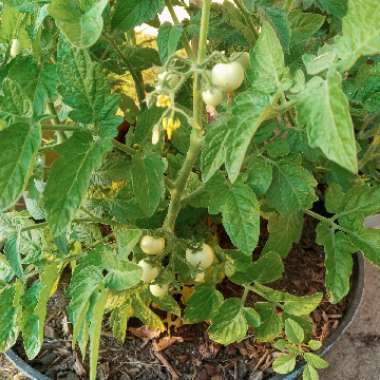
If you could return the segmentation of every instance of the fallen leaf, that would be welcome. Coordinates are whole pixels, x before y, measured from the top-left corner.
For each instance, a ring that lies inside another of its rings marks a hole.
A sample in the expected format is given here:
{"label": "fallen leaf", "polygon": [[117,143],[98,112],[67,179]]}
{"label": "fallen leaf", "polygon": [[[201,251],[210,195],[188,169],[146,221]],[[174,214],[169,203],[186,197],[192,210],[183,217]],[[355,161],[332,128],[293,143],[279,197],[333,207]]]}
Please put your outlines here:
{"label": "fallen leaf", "polygon": [[178,342],[181,343],[184,341],[182,337],[176,336],[166,336],[162,338],[153,342],[153,347],[156,352],[162,351],[166,349],[174,344]]}
{"label": "fallen leaf", "polygon": [[147,341],[157,338],[161,335],[161,329],[157,328],[152,328],[144,326],[137,328],[130,327],[129,330],[132,334],[141,339]]}

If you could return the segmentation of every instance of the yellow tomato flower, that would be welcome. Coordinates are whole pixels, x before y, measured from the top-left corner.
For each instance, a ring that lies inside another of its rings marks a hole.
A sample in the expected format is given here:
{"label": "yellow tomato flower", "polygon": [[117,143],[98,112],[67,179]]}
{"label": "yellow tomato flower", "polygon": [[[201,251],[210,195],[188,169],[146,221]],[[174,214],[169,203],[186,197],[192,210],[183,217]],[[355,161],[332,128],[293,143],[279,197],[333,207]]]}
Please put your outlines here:
{"label": "yellow tomato flower", "polygon": [[173,132],[181,127],[181,123],[179,119],[173,119],[172,117],[168,118],[165,117],[162,122],[163,128],[166,131],[169,142],[172,138],[173,134]]}
{"label": "yellow tomato flower", "polygon": [[156,103],[157,107],[159,107],[166,108],[171,106],[171,100],[169,96],[167,95],[162,95],[162,94],[157,97],[157,101]]}

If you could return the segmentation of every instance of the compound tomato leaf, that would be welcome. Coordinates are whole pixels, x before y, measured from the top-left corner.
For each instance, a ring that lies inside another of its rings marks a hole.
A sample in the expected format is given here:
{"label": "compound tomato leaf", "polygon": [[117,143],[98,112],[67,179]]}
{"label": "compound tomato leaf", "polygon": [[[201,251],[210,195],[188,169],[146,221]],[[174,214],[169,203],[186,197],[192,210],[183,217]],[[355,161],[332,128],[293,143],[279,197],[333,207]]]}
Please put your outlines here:
{"label": "compound tomato leaf", "polygon": [[55,291],[59,279],[60,269],[56,264],[48,264],[40,271],[40,279],[34,282],[31,286],[25,293],[23,299],[23,309],[22,332],[23,341],[25,352],[29,360],[33,360],[38,354],[42,346],[44,339],[44,329],[47,312],[47,303]]}
{"label": "compound tomato leaf", "polygon": [[160,27],[159,32],[157,38],[157,42],[159,50],[161,61],[164,62],[173,54],[175,53],[177,49],[183,33],[183,29],[182,25],[173,25],[168,22],[164,22]]}
{"label": "compound tomato leaf", "polygon": [[209,284],[201,285],[196,287],[195,291],[191,296],[188,301],[185,308],[184,317],[188,322],[193,323],[198,323],[212,318],[216,311],[223,302],[223,296],[214,286]]}
{"label": "compound tomato leaf", "polygon": [[304,357],[307,363],[311,365],[315,368],[320,369],[324,369],[328,367],[330,365],[324,359],[313,353],[312,353],[309,352],[304,354]]}
{"label": "compound tomato leaf", "polygon": [[93,309],[91,317],[89,330],[90,346],[90,380],[96,380],[96,375],[99,355],[99,351],[101,332],[106,303],[108,296],[108,289],[102,289],[100,293],[96,295],[96,300]]}
{"label": "compound tomato leaf", "polygon": [[93,173],[100,165],[105,154],[113,147],[109,140],[94,140],[94,137],[87,131],[73,133],[73,136],[62,145],[57,148],[57,152],[61,155],[54,163],[50,171],[48,180],[44,194],[44,202],[49,225],[54,236],[58,236],[66,232],[82,202],[86,195],[90,180]]}
{"label": "compound tomato leaf", "polygon": [[254,308],[248,307],[244,307],[244,315],[249,325],[255,328],[260,326],[262,322],[261,318],[259,314]]}
{"label": "compound tomato leaf", "polygon": [[247,255],[250,255],[257,244],[260,231],[260,212],[259,203],[255,194],[248,185],[237,181],[230,189],[222,211],[223,223],[227,233],[234,245]]}
{"label": "compound tomato leaf", "polygon": [[212,323],[208,330],[210,338],[218,343],[225,345],[240,341],[245,338],[248,328],[248,324],[244,314],[244,308],[243,310],[241,299],[237,298],[229,298],[224,301],[217,311],[212,319]]}
{"label": "compound tomato leaf", "polygon": [[104,23],[103,21],[102,14],[109,0],[91,0],[84,3],[69,2],[61,0],[53,0],[48,7],[48,12],[55,20],[58,27],[73,45],[80,48],[87,48],[96,43],[102,32]]}
{"label": "compound tomato leaf", "polygon": [[217,171],[225,162],[226,154],[226,145],[230,135],[231,131],[229,124],[229,117],[221,117],[214,121],[207,130],[201,154],[201,164],[202,178],[204,182],[207,182]]}
{"label": "compound tomato leaf", "polygon": [[376,229],[365,228],[364,223],[365,216],[366,217],[380,212],[380,186],[369,186],[365,184],[352,187],[347,193],[345,197],[344,207],[337,215],[339,222],[345,229],[353,244],[364,253],[365,257],[376,265],[380,265],[380,231]]}
{"label": "compound tomato leaf", "polygon": [[287,337],[289,341],[290,342],[294,344],[300,344],[304,342],[305,336],[304,331],[301,325],[296,322],[295,320],[289,318],[285,320],[285,332]]}
{"label": "compound tomato leaf", "polygon": [[[319,77],[313,77],[306,85],[306,89],[300,94],[297,107],[298,113],[298,118],[301,123],[306,125],[306,129],[309,143],[312,148],[320,148],[327,158],[353,173],[357,173],[358,169],[357,153],[354,129],[349,108],[349,103],[342,89],[342,79],[340,74],[336,71],[328,72],[326,80]],[[315,103],[315,99],[321,100]]]}
{"label": "compound tomato leaf", "polygon": [[24,290],[22,282],[18,280],[11,285],[7,285],[1,288],[0,289],[0,322],[0,351],[4,352],[11,348],[15,344],[19,334],[22,311],[21,300]]}
{"label": "compound tomato leaf", "polygon": [[350,289],[350,279],[353,267],[353,260],[352,255],[356,250],[355,246],[350,241],[348,237],[344,233],[340,232],[336,233],[328,224],[320,223],[317,228],[317,235],[316,242],[319,244],[324,246],[325,256],[325,266],[326,270],[325,281],[326,286],[329,296],[330,302],[337,303],[347,295]]}
{"label": "compound tomato leaf", "polygon": [[320,378],[317,371],[312,365],[308,363],[304,368],[302,380],[319,380]]}
{"label": "compound tomato leaf", "polygon": [[161,13],[165,6],[165,0],[129,0],[127,1],[118,1],[117,4],[112,22],[112,25],[114,29],[118,28],[127,31],[142,23],[150,21],[154,19],[157,15]]}
{"label": "compound tomato leaf", "polygon": [[318,199],[315,193],[315,187],[317,186],[317,182],[311,173],[302,166],[300,156],[291,156],[277,161],[272,161],[274,167],[272,183],[266,195],[266,199],[269,205],[275,209],[281,214],[293,214],[298,211],[302,211],[311,208],[312,204]]}
{"label": "compound tomato leaf", "polygon": [[147,155],[139,154],[134,155],[132,162],[132,178],[134,194],[138,204],[145,214],[145,216],[149,217],[153,215],[163,197],[165,191],[164,174],[166,168],[164,162],[159,154],[152,153]]}
{"label": "compound tomato leaf", "polygon": [[251,264],[249,272],[251,277],[251,282],[257,282],[263,284],[273,282],[277,280],[282,278],[284,270],[284,266],[281,257],[278,253],[274,252],[268,252],[262,256],[252,264]]}
{"label": "compound tomato leaf", "polygon": [[282,257],[286,257],[292,248],[293,244],[299,242],[302,233],[304,221],[303,215],[300,213],[284,215],[274,213],[270,213],[268,219],[268,228],[269,236],[263,249],[262,253],[264,254],[271,251],[277,252]]}
{"label": "compound tomato leaf", "polygon": [[380,34],[378,26],[380,22],[380,3],[376,0],[349,0],[346,16],[342,20],[342,37],[338,39],[332,48],[339,53],[338,55],[341,60],[340,67],[341,71],[348,71],[355,63],[360,56],[374,55],[380,53]]}
{"label": "compound tomato leaf", "polygon": [[280,335],[283,329],[283,322],[281,317],[276,313],[276,308],[273,304],[265,302],[255,303],[255,308],[259,314],[261,318],[262,323],[255,329],[255,335],[256,339],[260,342],[268,342],[272,341]]}
{"label": "compound tomato leaf", "polygon": [[41,141],[41,130],[40,126],[26,123],[15,123],[4,130],[0,132],[0,160],[1,164],[0,169],[0,209],[1,211],[13,206],[20,196],[26,185],[30,175],[34,163],[34,159],[38,151]]}
{"label": "compound tomato leaf", "polygon": [[276,373],[281,374],[287,374],[293,371],[296,365],[296,355],[292,354],[283,354],[274,360],[273,365],[273,369]]}
{"label": "compound tomato leaf", "polygon": [[224,135],[223,144],[226,144],[225,157],[225,162],[227,173],[231,183],[235,182],[238,177],[249,146],[256,132],[263,122],[274,115],[271,105],[271,97],[265,94],[261,93],[254,89],[250,89],[239,94],[236,98],[233,107],[233,116],[228,122],[229,133]]}
{"label": "compound tomato leaf", "polygon": [[263,92],[269,94],[275,93],[282,86],[282,82],[286,73],[284,55],[281,44],[272,26],[268,22],[264,22],[260,36],[255,46],[251,52],[251,64],[250,69],[247,74],[248,78],[255,89]]}
{"label": "compound tomato leaf", "polygon": [[261,156],[257,156],[249,163],[247,184],[251,187],[258,196],[261,196],[265,194],[269,188],[272,181],[273,175],[273,170],[272,165]]}

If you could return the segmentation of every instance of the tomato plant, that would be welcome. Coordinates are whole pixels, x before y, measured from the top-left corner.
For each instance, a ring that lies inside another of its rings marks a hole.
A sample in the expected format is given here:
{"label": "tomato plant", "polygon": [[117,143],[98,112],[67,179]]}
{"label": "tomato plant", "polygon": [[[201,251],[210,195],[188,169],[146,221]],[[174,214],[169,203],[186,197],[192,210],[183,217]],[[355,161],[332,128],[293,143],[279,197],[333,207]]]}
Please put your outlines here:
{"label": "tomato plant", "polygon": [[[161,329],[165,327],[155,309],[183,316],[189,323],[208,321],[210,338],[224,345],[244,340],[250,327],[259,341],[270,342],[281,352],[272,366],[279,373],[292,372],[298,359],[307,362],[303,378],[315,380],[326,363],[311,351],[320,349],[320,344],[308,338],[304,327],[324,296],[320,292],[302,297],[272,289],[269,284],[283,277],[283,260],[300,237],[305,215],[317,219],[316,242],[325,249],[325,283],[329,301],[336,304],[348,294],[353,264],[352,254],[360,250],[369,261],[380,266],[380,231],[365,227],[365,218],[380,211],[379,155],[380,63],[380,2],[376,0],[259,0],[227,0],[222,4],[204,0],[193,4],[180,0],[91,0],[70,2],[62,0],[2,0],[1,5],[0,46],[0,231],[2,250],[0,256],[0,352],[11,348],[21,334],[28,359],[36,358],[43,343],[48,300],[55,293],[63,273],[70,273],[70,283],[66,291],[74,345],[78,344],[84,356],[89,345],[90,379],[95,379],[102,322],[107,319],[121,331],[118,340],[124,340],[129,318],[136,317]],[[224,297],[217,287],[224,277],[242,288],[242,298]],[[252,260],[252,252],[258,245],[261,218],[267,220],[269,236],[258,259]],[[217,225],[222,225],[234,248],[222,249],[217,232]],[[174,296],[186,286],[193,290],[184,306]],[[140,31],[147,22],[157,32],[153,42]],[[160,21],[158,15],[167,7],[172,21]],[[249,293],[259,295],[264,302],[248,303]],[[180,23],[176,13],[180,9],[188,16]]]}

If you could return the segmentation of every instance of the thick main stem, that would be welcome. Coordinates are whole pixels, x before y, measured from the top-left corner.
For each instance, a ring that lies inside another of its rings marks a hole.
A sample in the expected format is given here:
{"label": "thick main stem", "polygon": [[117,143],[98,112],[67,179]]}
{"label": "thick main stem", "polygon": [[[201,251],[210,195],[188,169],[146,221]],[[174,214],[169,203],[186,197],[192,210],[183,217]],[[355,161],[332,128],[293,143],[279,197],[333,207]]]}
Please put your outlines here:
{"label": "thick main stem", "polygon": [[[194,164],[199,156],[203,140],[202,116],[203,110],[201,95],[201,86],[200,81],[201,77],[199,73],[195,71],[193,82],[193,119],[192,130],[190,138],[190,145],[183,165],[175,182],[174,187],[171,192],[171,200],[169,206],[168,213],[163,226],[167,231],[174,232],[175,224],[179,213],[181,209],[181,200]],[[198,52],[197,59],[197,65],[200,65],[204,60],[206,56],[207,43],[207,39],[209,23],[211,0],[204,0],[203,2]]]}

